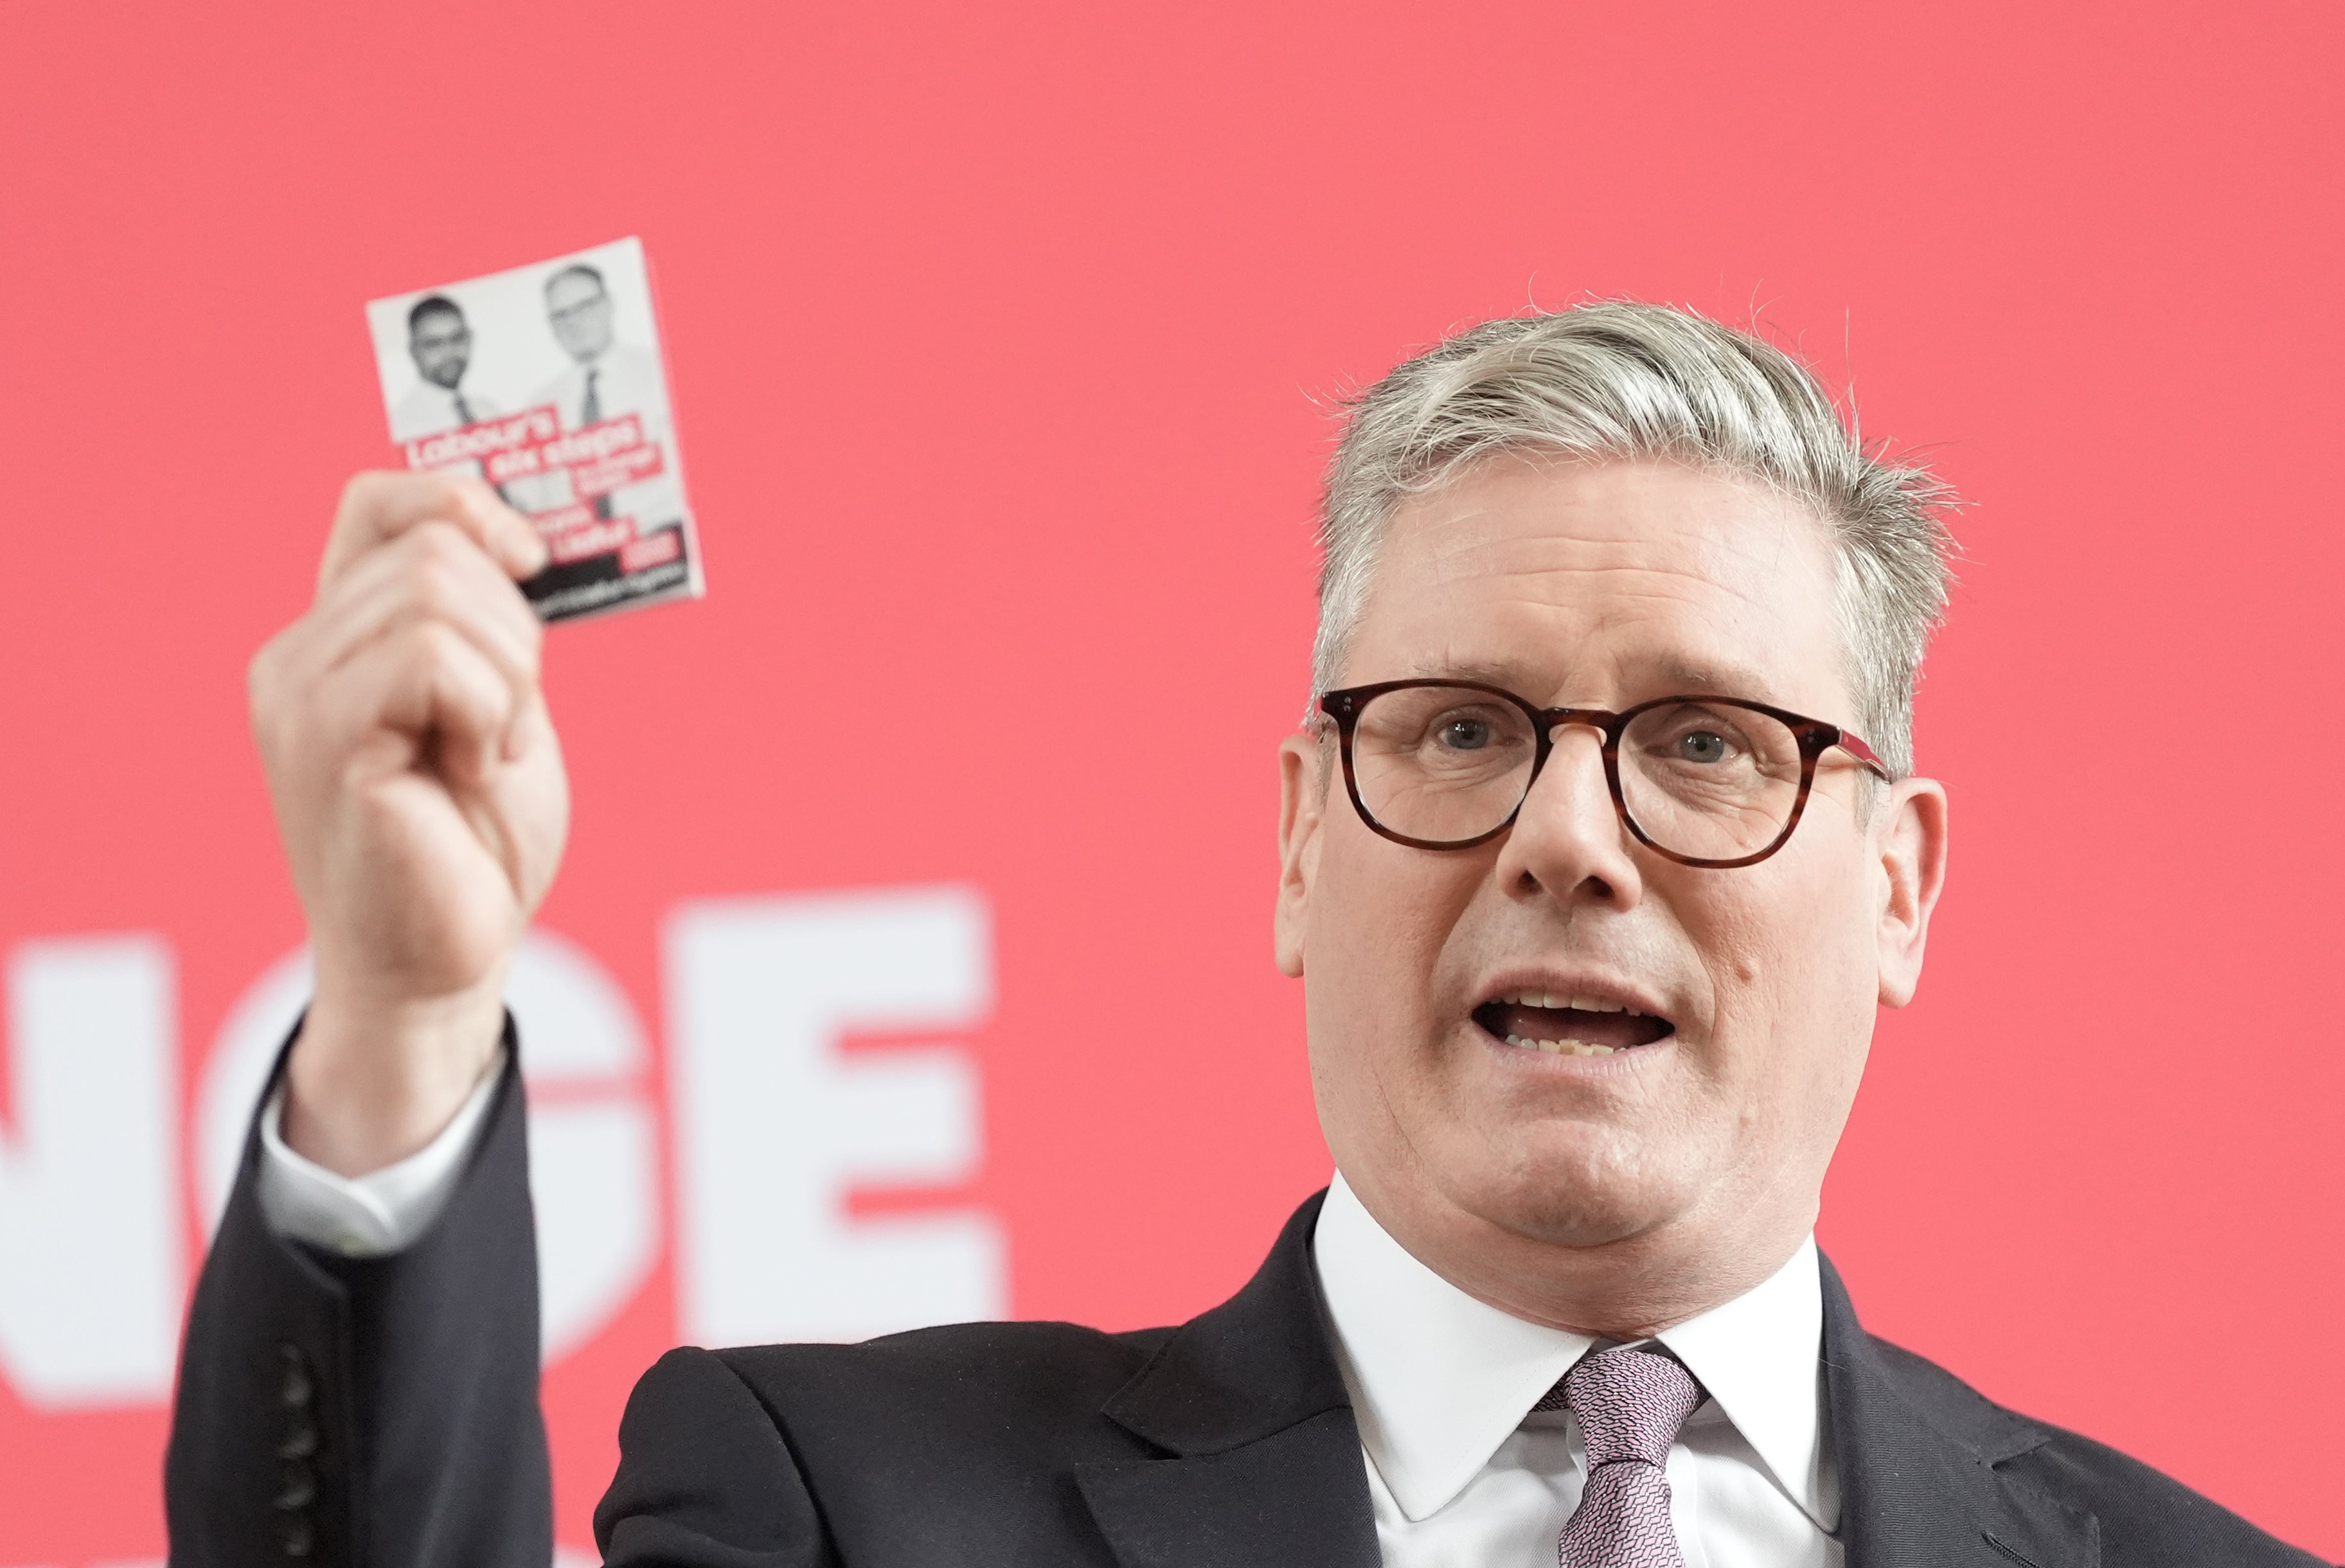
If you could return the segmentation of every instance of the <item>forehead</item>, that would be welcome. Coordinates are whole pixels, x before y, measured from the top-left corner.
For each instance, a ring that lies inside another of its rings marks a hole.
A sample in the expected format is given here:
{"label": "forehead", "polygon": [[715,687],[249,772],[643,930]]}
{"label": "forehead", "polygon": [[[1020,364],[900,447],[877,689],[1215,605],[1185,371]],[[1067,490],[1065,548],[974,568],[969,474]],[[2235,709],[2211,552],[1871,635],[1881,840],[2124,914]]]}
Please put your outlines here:
{"label": "forehead", "polygon": [[466,323],[461,312],[450,309],[437,309],[424,312],[413,324],[413,336],[425,339],[442,339],[462,335],[466,330]]}
{"label": "forehead", "polygon": [[549,305],[556,309],[588,300],[601,295],[604,291],[591,277],[582,273],[565,273],[553,279],[547,285],[546,295]]}
{"label": "forehead", "polygon": [[1412,499],[1392,518],[1354,641],[1346,683],[1443,673],[1493,679],[1545,702],[1624,703],[1671,691],[1705,690],[1766,700],[1826,717],[1844,717],[1845,690],[1834,605],[1835,569],[1824,527],[1805,507],[1759,485],[1663,461],[1577,462],[1507,458],[1478,465],[1436,491]]}

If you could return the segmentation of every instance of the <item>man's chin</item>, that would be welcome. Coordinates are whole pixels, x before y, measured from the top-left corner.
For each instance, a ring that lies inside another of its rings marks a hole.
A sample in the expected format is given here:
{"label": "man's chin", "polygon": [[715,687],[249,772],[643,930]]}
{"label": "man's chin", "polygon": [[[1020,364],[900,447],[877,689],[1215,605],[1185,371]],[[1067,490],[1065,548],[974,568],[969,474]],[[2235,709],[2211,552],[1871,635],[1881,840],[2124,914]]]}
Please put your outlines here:
{"label": "man's chin", "polygon": [[1497,1229],[1547,1245],[1585,1249],[1619,1244],[1660,1229],[1685,1210],[1690,1184],[1680,1162],[1639,1147],[1638,1141],[1578,1128],[1570,1136],[1538,1136],[1501,1168],[1470,1183],[1477,1190],[1459,1194],[1464,1205]]}

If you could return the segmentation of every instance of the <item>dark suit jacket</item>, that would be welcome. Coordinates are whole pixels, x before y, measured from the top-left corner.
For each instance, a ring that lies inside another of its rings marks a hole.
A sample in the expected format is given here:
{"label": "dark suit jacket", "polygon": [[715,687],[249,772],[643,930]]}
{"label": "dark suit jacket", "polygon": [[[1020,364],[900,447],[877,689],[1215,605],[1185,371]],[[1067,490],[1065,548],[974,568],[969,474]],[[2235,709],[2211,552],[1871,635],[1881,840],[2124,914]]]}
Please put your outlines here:
{"label": "dark suit jacket", "polygon": [[[1233,1299],[1182,1326],[1112,1334],[1061,1323],[989,1323],[926,1330],[865,1343],[672,1351],[643,1377],[625,1411],[619,1472],[594,1522],[611,1563],[718,1568],[1079,1564],[1107,1568],[1376,1568],[1377,1551],[1358,1434],[1334,1358],[1309,1249],[1315,1196],[1291,1218],[1259,1272]],[[173,1563],[179,1568],[241,1568],[292,1561],[344,1568],[544,1568],[551,1548],[549,1480],[537,1391],[536,1280],[519,1079],[511,1067],[456,1197],[430,1233],[404,1253],[363,1262],[331,1258],[270,1234],[254,1199],[254,1139],[192,1309],[166,1472]],[[1996,1407],[1939,1368],[1866,1334],[1826,1263],[1824,1352],[1831,1431],[1844,1492],[1841,1533],[1850,1568],[2212,1568],[2313,1563],[2170,1480],[2106,1447]]]}

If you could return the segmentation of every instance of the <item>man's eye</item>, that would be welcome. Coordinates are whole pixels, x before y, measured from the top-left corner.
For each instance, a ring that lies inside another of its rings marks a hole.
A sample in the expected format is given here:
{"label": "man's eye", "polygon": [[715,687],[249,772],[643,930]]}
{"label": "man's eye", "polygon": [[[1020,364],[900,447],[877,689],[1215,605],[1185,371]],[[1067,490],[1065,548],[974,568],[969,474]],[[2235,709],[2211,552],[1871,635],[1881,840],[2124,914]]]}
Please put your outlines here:
{"label": "man's eye", "polygon": [[1477,750],[1488,745],[1491,738],[1491,727],[1487,721],[1476,719],[1454,719],[1443,724],[1438,731],[1438,743],[1447,750]]}
{"label": "man's eye", "polygon": [[1728,742],[1714,731],[1694,731],[1682,735],[1678,741],[1675,748],[1680,760],[1700,764],[1712,764],[1724,760],[1730,750]]}

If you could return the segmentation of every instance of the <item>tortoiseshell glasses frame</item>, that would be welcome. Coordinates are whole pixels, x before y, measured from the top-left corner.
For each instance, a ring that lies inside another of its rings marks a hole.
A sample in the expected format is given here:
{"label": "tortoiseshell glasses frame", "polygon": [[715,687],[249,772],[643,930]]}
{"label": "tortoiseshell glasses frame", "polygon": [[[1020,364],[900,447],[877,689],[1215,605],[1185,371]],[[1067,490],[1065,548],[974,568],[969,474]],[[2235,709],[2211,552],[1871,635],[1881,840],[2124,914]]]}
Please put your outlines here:
{"label": "tortoiseshell glasses frame", "polygon": [[[1335,727],[1347,794],[1361,820],[1374,832],[1395,843],[1426,850],[1462,850],[1486,844],[1509,830],[1554,748],[1553,733],[1563,726],[1589,726],[1601,733],[1604,775],[1619,819],[1637,842],[1669,860],[1695,868],[1731,869],[1757,864],[1775,854],[1795,831],[1810,796],[1820,759],[1836,746],[1884,783],[1893,774],[1863,740],[1840,726],[1754,701],[1711,694],[1677,694],[1657,698],[1618,712],[1589,707],[1544,708],[1499,685],[1463,679],[1421,678],[1386,682],[1329,691],[1318,696],[1317,710]],[[1355,736],[1361,716],[1374,700],[1397,691],[1436,688],[1465,690],[1505,703],[1524,715],[1536,750],[1514,805],[1495,826],[1465,838],[1436,839],[1411,836],[1379,821],[1362,794],[1355,759]],[[1728,857],[1705,857],[1683,853],[1656,840],[1632,811],[1623,785],[1619,749],[1632,723],[1645,714],[1683,703],[1761,714],[1788,731],[1798,750],[1798,779],[1779,831],[1761,848]]]}

